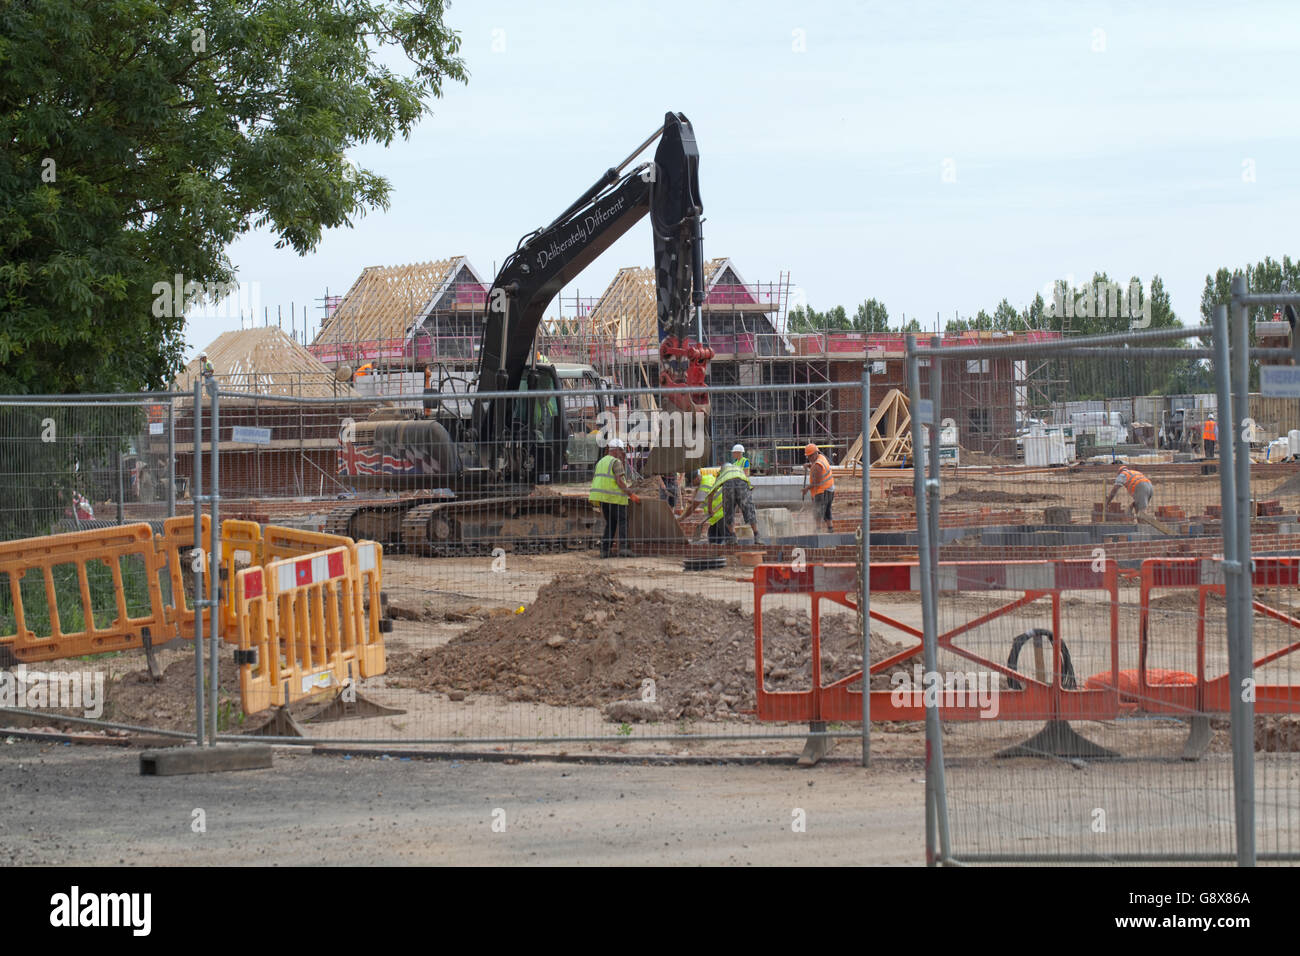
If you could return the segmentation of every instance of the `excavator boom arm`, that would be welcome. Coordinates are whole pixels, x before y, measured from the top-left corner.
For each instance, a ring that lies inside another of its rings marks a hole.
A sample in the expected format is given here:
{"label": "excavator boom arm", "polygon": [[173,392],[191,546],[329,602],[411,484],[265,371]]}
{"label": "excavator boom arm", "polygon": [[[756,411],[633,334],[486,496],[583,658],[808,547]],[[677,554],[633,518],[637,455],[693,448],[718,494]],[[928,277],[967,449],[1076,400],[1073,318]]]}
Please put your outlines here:
{"label": "excavator boom arm", "polygon": [[[477,388],[481,391],[516,391],[531,361],[536,333],[548,307],[560,290],[648,213],[654,230],[658,319],[661,360],[661,383],[672,385],[704,384],[704,370],[713,352],[694,339],[704,295],[700,200],[698,186],[698,153],[689,121],[681,114],[668,113],[661,131],[654,160],[620,174],[655,137],[648,140],[620,166],[609,170],[553,223],[525,237],[502,267],[488,292]],[[498,432],[493,420],[502,412],[502,402],[478,402],[475,411],[475,427],[480,441],[493,442]]]}

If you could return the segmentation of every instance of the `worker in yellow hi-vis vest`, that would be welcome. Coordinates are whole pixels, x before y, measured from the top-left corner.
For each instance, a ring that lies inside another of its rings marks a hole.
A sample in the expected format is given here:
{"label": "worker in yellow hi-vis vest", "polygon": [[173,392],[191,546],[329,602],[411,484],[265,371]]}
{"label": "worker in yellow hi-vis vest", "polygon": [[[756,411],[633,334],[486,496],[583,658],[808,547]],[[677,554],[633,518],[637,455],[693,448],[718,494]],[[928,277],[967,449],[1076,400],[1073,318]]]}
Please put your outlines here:
{"label": "worker in yellow hi-vis vest", "polygon": [[[711,508],[706,510],[707,518],[697,527],[694,537],[697,538],[707,528],[708,541],[712,544],[721,544],[734,537],[728,522],[723,521],[724,513],[724,504],[721,498],[715,497]],[[682,522],[706,502],[716,481],[716,475],[712,473],[700,472],[696,491],[692,499],[680,516]]]}
{"label": "worker in yellow hi-vis vest", "polygon": [[614,556],[615,539],[618,538],[618,556],[633,557],[628,545],[628,502],[640,503],[639,497],[630,491],[626,483],[625,446],[621,439],[614,438],[609,441],[606,454],[597,462],[589,496],[590,501],[599,505],[604,521],[604,528],[601,546],[601,559]]}
{"label": "worker in yellow hi-vis vest", "polygon": [[719,501],[722,505],[724,523],[730,526],[735,510],[741,510],[743,519],[752,529],[755,544],[764,544],[758,529],[755,507],[752,502],[751,482],[737,461],[733,461],[723,465],[719,470],[714,484],[706,496],[706,505],[710,513]]}

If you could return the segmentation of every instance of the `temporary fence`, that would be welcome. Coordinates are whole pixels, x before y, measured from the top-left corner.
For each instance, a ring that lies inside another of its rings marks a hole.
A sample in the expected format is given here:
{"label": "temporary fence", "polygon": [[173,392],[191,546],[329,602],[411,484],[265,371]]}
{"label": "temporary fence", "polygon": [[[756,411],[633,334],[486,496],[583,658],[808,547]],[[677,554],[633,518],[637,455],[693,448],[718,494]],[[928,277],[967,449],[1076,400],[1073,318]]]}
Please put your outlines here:
{"label": "temporary fence", "polygon": [[[224,642],[237,646],[241,712],[250,714],[303,699],[330,688],[355,687],[358,680],[381,676],[385,670],[383,636],[392,626],[383,615],[382,548],[377,543],[285,527],[267,526],[236,519],[223,523],[221,581],[238,581],[233,595],[223,586],[217,608]],[[157,535],[149,522],[16,540],[0,544],[0,653],[4,667],[144,650],[150,679],[163,679],[156,652],[176,638],[195,638],[198,600],[190,597],[199,585],[186,582],[204,563],[192,546],[196,536],[192,517],[165,518]],[[203,514],[198,537],[207,537],[211,519]]]}
{"label": "temporary fence", "polygon": [[[1289,557],[1300,545],[1300,518],[1281,486],[1300,466],[1256,463],[1237,481],[1245,441],[1230,412],[1246,402],[1208,384],[1210,350],[1183,346],[1208,331],[1136,332],[1094,340],[979,345],[962,340],[879,359],[848,353],[813,379],[713,386],[687,396],[650,388],[556,388],[540,363],[511,392],[315,399],[237,393],[168,399],[168,467],[184,505],[217,520],[151,531],[159,598],[181,636],[209,639],[209,664],[194,666],[195,712],[158,719],[147,695],[123,693],[112,719],[125,724],[211,725],[205,740],[232,740],[258,726],[275,738],[413,746],[720,754],[783,752],[809,738],[813,758],[844,737],[868,756],[926,759],[928,845],[932,862],[1227,860],[1255,850],[1239,829],[1246,818],[1266,860],[1296,855],[1294,622]],[[1162,448],[1155,422],[1069,420],[1073,402],[1213,389],[1226,439],[1211,457],[1199,431],[1187,450]],[[49,466],[61,475],[38,530],[53,530],[82,473],[75,455]],[[168,608],[196,547],[207,550],[193,585],[203,597]],[[887,442],[862,436],[863,422],[886,399],[897,408]],[[319,696],[346,701],[360,688],[373,706],[335,709],[349,720],[319,724]],[[834,493],[813,496],[805,447],[827,459]],[[157,519],[124,491],[106,500],[125,522]],[[842,465],[855,446],[870,458],[885,445],[892,452],[867,470]],[[1243,594],[1260,652],[1241,651]],[[1251,544],[1281,563],[1259,563],[1241,584]],[[16,452],[0,481],[30,481]],[[742,405],[812,411],[741,417]],[[121,675],[138,666],[132,647],[113,667]],[[1261,714],[1259,757],[1251,751],[1256,706]],[[53,417],[26,399],[22,419]],[[1255,818],[1239,809],[1254,794]]]}
{"label": "temporary fence", "polygon": [[0,653],[11,662],[29,663],[142,648],[149,652],[177,637],[193,637],[194,610],[185,593],[182,559],[183,542],[194,534],[192,518],[173,518],[162,521],[162,531],[157,537],[148,522],[11,541],[0,544]]}
{"label": "temporary fence", "polygon": [[[927,735],[927,849],[930,862],[1202,862],[1300,859],[1300,792],[1293,769],[1300,709],[1300,670],[1294,669],[1294,558],[1250,558],[1251,543],[1290,556],[1299,544],[1294,500],[1286,500],[1294,463],[1250,463],[1251,444],[1273,438],[1231,412],[1246,404],[1244,334],[1229,388],[1225,314],[1213,328],[1135,330],[1108,336],[1038,344],[912,348],[908,360],[914,446],[930,448],[931,463],[910,476],[918,518],[923,648]],[[971,423],[971,383],[950,381],[953,369],[992,369],[1002,362],[1044,370],[1039,383],[1020,386],[1016,451],[947,465],[938,450]],[[1061,419],[1061,410],[1119,396],[1214,391],[1223,442],[1207,416],[1170,448],[1161,421]],[[1078,593],[1054,592],[1050,609],[1010,573],[984,588],[952,579],[954,561],[1063,559],[1105,585]],[[943,689],[973,664],[995,691],[989,702],[998,720],[965,720],[943,705]],[[970,526],[950,522],[952,512],[992,512],[992,506],[1022,511],[1018,520]],[[1271,780],[1267,803],[1257,800],[1256,768]],[[1037,685],[1051,691],[1034,706],[1024,691]],[[1252,632],[1269,634],[1267,645],[1252,653]],[[1250,602],[1251,581],[1270,595]]]}
{"label": "temporary fence", "polygon": [[[257,726],[286,701],[311,739],[552,748],[570,742],[646,750],[667,741],[749,753],[760,739],[808,737],[810,721],[775,725],[757,720],[752,655],[752,568],[761,562],[856,560],[864,503],[860,476],[839,475],[830,521],[816,517],[803,489],[807,443],[836,463],[859,435],[864,394],[859,365],[852,380],[812,389],[842,427],[833,435],[803,430],[808,420],[768,421],[762,443],[739,453],[748,501],[736,494],[728,521],[710,524],[724,502],[706,506],[696,471],[714,481],[737,440],[716,417],[696,419],[653,389],[564,389],[561,395],[430,396],[416,406],[383,406],[372,398],[337,401],[220,393],[215,446],[210,397],[172,396],[176,473],[188,482],[180,507],[218,514],[217,532],[177,533],[171,565],[191,572],[194,548],[215,554],[215,566],[202,559],[199,607],[215,602],[218,640],[206,618],[201,632],[208,659],[192,678],[208,691],[204,714],[177,715],[162,721],[171,730],[199,720],[232,737]],[[641,499],[627,507],[628,527],[601,559],[605,517],[590,497],[594,471],[616,436],[628,445],[624,483]],[[367,710],[356,719],[327,725],[303,719],[302,703],[323,683],[362,690],[369,699],[402,715]],[[791,610],[772,619],[788,665],[779,687],[806,685],[812,668],[807,613]],[[347,584],[329,577],[289,591],[271,573],[343,545]],[[861,664],[861,639],[852,607],[822,618],[835,629],[835,653]],[[804,396],[809,384],[706,390],[709,407],[742,393]],[[129,700],[114,719],[137,726],[158,720],[143,700]],[[827,735],[861,736],[857,722],[814,730]],[[125,518],[141,517],[140,504],[124,501]],[[130,657],[110,665],[128,670]]]}
{"label": "temporary fence", "polygon": [[174,443],[176,422],[170,393],[105,396],[71,396],[64,398],[11,397],[0,401],[0,541],[41,534],[85,530],[142,519],[158,520],[175,515],[176,494],[185,495],[184,482],[179,489],[169,448]]}

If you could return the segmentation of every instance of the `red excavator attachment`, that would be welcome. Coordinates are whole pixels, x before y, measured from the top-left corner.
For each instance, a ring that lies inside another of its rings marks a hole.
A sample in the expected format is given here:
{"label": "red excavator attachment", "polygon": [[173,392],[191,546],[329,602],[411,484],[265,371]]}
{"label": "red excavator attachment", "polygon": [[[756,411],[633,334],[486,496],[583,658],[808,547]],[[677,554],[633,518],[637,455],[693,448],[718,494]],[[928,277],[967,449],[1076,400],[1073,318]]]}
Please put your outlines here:
{"label": "red excavator attachment", "polygon": [[[707,366],[716,354],[711,348],[688,339],[683,340],[670,336],[662,341],[660,351],[660,386],[666,389],[687,387],[704,389],[706,385]],[[706,391],[700,391],[687,394],[668,392],[665,396],[665,404],[686,411],[707,413],[709,409],[709,399]],[[688,363],[684,376],[675,371],[684,358]]]}

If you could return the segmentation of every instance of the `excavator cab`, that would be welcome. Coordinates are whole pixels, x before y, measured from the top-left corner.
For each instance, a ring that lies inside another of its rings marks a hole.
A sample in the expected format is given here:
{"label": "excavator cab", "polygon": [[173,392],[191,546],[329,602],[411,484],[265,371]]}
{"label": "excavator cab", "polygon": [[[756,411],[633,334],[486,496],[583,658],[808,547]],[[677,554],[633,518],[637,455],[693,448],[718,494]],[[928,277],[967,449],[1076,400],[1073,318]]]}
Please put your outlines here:
{"label": "excavator cab", "polygon": [[558,477],[564,463],[565,439],[567,432],[565,428],[559,382],[554,367],[548,364],[532,366],[520,379],[519,391],[528,395],[511,402],[511,422],[508,432],[513,438],[511,453],[516,456],[520,474],[532,474],[539,485],[549,483]]}

